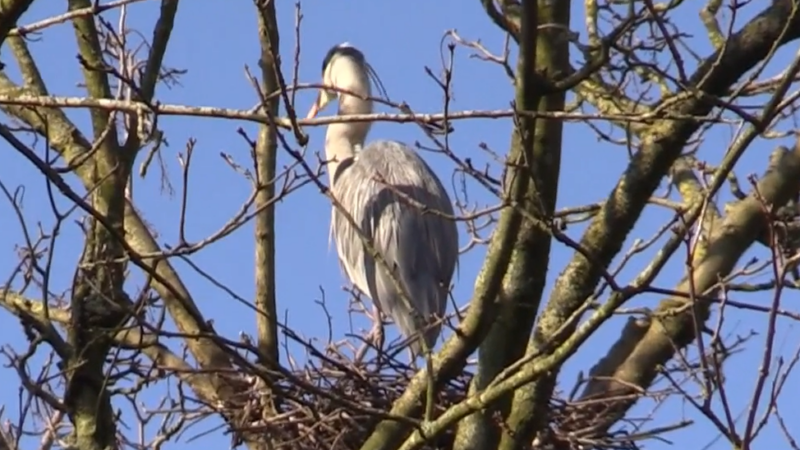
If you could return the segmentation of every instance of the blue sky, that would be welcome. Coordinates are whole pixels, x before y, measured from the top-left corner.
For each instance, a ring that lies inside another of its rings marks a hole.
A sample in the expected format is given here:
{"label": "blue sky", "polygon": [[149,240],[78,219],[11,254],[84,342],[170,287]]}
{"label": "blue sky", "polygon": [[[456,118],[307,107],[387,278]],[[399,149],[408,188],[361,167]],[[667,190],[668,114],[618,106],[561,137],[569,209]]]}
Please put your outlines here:
{"label": "blue sky", "polygon": [[[480,39],[487,48],[500,52],[504,38],[485,16],[478,1],[445,0],[432,2],[305,2],[302,10],[300,82],[319,82],[321,60],[331,45],[347,40],[362,49],[381,78],[393,101],[405,101],[418,112],[438,112],[442,106],[442,93],[424,72],[424,65],[440,72],[440,42],[445,31],[454,28],[464,39]],[[168,117],[159,121],[171,145],[162,152],[175,194],[164,192],[155,166],[144,180],[136,178],[135,194],[139,210],[157,232],[160,244],[177,242],[181,182],[177,156],[189,138],[197,139],[189,188],[187,238],[195,242],[221,228],[250,193],[248,183],[226,165],[219,155],[222,151],[247,166],[249,149],[235,131],[240,125],[254,137],[256,126],[220,120]],[[183,1],[166,59],[167,66],[189,70],[174,88],[160,87],[157,96],[162,103],[249,109],[257,99],[245,75],[245,65],[256,73],[259,51],[253,2]],[[325,339],[328,323],[317,303],[323,290],[333,320],[335,337],[349,332],[345,283],[332,249],[328,247],[329,202],[310,184],[283,200],[277,208],[278,307],[291,327],[311,338]],[[627,150],[601,142],[585,124],[567,123],[565,130],[559,208],[603,200],[627,164]],[[461,48],[456,52],[453,110],[508,108],[513,90],[499,67],[470,57],[471,51]],[[192,256],[192,261],[242,298],[251,299],[254,291],[252,226],[247,225],[229,237]],[[72,27],[67,24],[49,27],[31,48],[52,94],[82,95]],[[208,282],[184,263],[175,262],[201,309],[219,332],[234,338],[241,332],[253,334],[256,322],[251,310]],[[46,230],[54,221],[46,201],[46,185],[37,171],[8,147],[4,147],[0,178],[9,188],[25,185],[24,215],[30,226],[40,221]],[[477,120],[457,123],[450,144],[456,154],[479,163],[489,161],[481,143],[503,154],[509,144],[510,120]],[[746,351],[733,357],[726,369],[735,414],[745,408],[757,375],[764,335],[753,338]],[[673,401],[655,411],[650,428],[689,418],[697,420],[696,426],[666,436],[672,443],[702,448],[719,433],[684,402]],[[559,387],[569,392],[579,370],[587,370],[618,336],[623,317],[609,322],[564,369]],[[51,284],[56,293],[68,288],[81,247],[75,217],[66,225],[56,249]],[[9,274],[16,263],[16,245],[22,242],[20,227],[10,216],[11,207],[3,201],[0,205],[0,274]],[[454,295],[459,307],[467,303],[485,250],[478,248],[462,257]],[[284,73],[290,79],[294,39],[294,5],[287,1],[278,3]],[[132,6],[128,11],[129,25],[149,37],[160,6],[151,0]],[[410,142],[426,140],[417,126],[380,123],[374,126],[369,139],[388,138]],[[693,35],[692,50],[706,56],[711,51],[694,6],[684,8],[681,29]],[[739,176],[762,173],[768,152],[779,142],[759,141],[741,161]],[[699,155],[717,163],[732,139],[733,129],[722,128],[707,135]],[[725,326],[731,336],[765,328],[766,316],[731,311]],[[649,238],[670,215],[650,208],[629,240]],[[546,294],[573,252],[556,243],[552,251]],[[0,312],[0,322],[9,345],[21,351],[25,342],[14,317]],[[63,12],[63,2],[37,2],[22,21],[28,23]],[[779,351],[791,358],[798,335],[792,324],[782,322],[777,337]],[[453,194],[452,163],[440,155],[423,154]],[[683,256],[677,254],[658,281],[659,286],[672,287],[682,274]],[[18,404],[16,388],[0,393],[0,403],[6,406],[6,418],[16,419]],[[630,281],[653,253],[646,251],[621,272],[621,282]],[[309,129],[311,140],[307,154],[313,164],[313,153],[322,151],[324,128]],[[763,434],[760,446],[781,445],[784,440],[774,423]],[[469,185],[470,202],[487,205],[494,200],[478,186]],[[303,114],[314,100],[314,92],[306,91],[297,96],[297,109]],[[217,432],[202,438],[210,448],[228,445],[228,438]],[[572,26],[585,38],[583,14],[576,3]],[[70,116],[88,133],[88,112],[71,110]],[[0,380],[9,386],[16,385],[16,373],[0,368]],[[784,51],[767,73],[776,74],[791,56]],[[655,306],[658,296],[640,296],[634,306]],[[634,411],[638,417],[649,416],[653,405],[645,401]],[[799,384],[790,382],[784,394],[787,399],[800,394]],[[746,300],[765,305],[772,295],[759,293]],[[279,170],[292,162],[284,151],[279,158]],[[130,289],[135,294],[142,277],[132,277]],[[576,225],[567,231],[577,239],[583,229]],[[754,13],[747,10],[737,18],[740,24]],[[155,403],[160,393],[157,388],[146,400]],[[787,418],[789,426],[800,427],[800,419]],[[113,11],[105,16],[115,24],[119,14]],[[750,255],[766,257],[764,250],[754,248]],[[728,448],[721,441],[707,448]],[[665,448],[663,443],[653,442],[649,448]],[[11,62],[8,50],[2,56],[5,63]],[[391,327],[389,337],[397,336]]]}

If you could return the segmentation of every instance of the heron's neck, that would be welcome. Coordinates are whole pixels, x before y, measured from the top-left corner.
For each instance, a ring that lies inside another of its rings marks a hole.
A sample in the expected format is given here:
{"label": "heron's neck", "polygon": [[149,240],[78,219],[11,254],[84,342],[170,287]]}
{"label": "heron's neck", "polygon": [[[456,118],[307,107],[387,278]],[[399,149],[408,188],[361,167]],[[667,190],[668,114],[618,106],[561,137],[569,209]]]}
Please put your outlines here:
{"label": "heron's neck", "polygon": [[[355,147],[363,145],[370,128],[371,122],[346,122],[330,124],[327,129],[325,145],[329,180],[333,185],[333,177],[340,163],[344,160],[355,155]],[[344,94],[339,99],[338,115],[370,114],[373,110],[372,101]],[[363,94],[368,97],[369,92]]]}

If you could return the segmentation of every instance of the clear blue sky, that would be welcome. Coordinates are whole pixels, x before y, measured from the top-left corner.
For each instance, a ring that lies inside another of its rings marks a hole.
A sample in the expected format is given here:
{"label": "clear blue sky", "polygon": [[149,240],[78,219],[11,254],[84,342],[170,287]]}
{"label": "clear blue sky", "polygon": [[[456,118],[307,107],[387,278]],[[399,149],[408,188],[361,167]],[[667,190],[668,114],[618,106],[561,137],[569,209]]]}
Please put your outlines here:
{"label": "clear blue sky", "polygon": [[[303,5],[301,82],[318,82],[322,58],[331,45],[347,40],[361,48],[382,79],[393,101],[406,101],[416,112],[440,111],[443,95],[423,71],[426,65],[438,72],[440,65],[439,41],[446,30],[455,29],[466,39],[481,39],[484,45],[499,52],[504,38],[485,16],[478,1],[445,0],[434,2],[307,2]],[[189,138],[197,139],[190,184],[187,235],[197,242],[223,225],[249,194],[248,184],[219,158],[223,151],[247,166],[249,151],[235,130],[241,125],[254,136],[256,126],[218,120],[168,117],[159,121],[171,145],[162,152],[176,193],[172,196],[161,191],[160,172],[153,166],[146,180],[136,179],[135,199],[146,220],[158,231],[158,242],[175,244],[178,233],[180,170],[176,158]],[[257,72],[259,53],[253,2],[207,0],[182,2],[166,61],[168,66],[189,70],[176,88],[160,87],[157,96],[161,102],[249,109],[257,100],[243,72],[245,64]],[[279,204],[277,213],[278,307],[293,328],[309,337],[326,338],[326,319],[316,303],[323,288],[338,337],[349,331],[344,283],[334,252],[328,248],[329,204],[316,188],[308,185]],[[627,164],[627,150],[600,142],[586,124],[568,123],[565,132],[559,207],[572,206],[603,200]],[[470,50],[457,50],[454,110],[508,108],[512,88],[499,67],[470,58]],[[247,300],[254,294],[252,226],[245,226],[233,235],[193,256],[193,262]],[[46,29],[41,40],[30,45],[52,94],[82,96],[72,26],[64,24]],[[179,261],[177,266],[206,318],[213,319],[217,331],[235,339],[239,332],[253,333],[256,325],[252,312]],[[38,172],[10,148],[4,147],[0,178],[10,188],[25,185],[24,215],[31,226],[40,220],[46,230],[54,221],[46,201],[45,183]],[[459,156],[472,158],[475,163],[488,160],[477,145],[483,142],[502,154],[507,148],[512,123],[507,120],[458,122],[450,146]],[[718,434],[707,421],[679,400],[658,408],[648,429],[688,418],[699,421],[694,427],[665,436],[678,446],[704,447]],[[763,335],[751,341],[746,352],[734,356],[726,370],[734,414],[746,407],[756,377],[763,343]],[[563,370],[560,387],[569,392],[579,369],[587,370],[618,336],[623,319],[616,319],[605,326]],[[57,245],[52,286],[56,293],[68,288],[81,247],[77,227],[70,221]],[[15,246],[23,241],[8,204],[0,201],[0,274],[9,274],[16,263]],[[294,3],[282,0],[278,5],[284,73],[290,78],[294,38]],[[467,302],[484,253],[479,249],[463,256],[454,294],[460,306]],[[145,2],[129,8],[129,24],[149,37],[159,9],[158,2]],[[762,173],[768,153],[777,142],[757,142],[740,163],[739,176]],[[415,125],[374,125],[370,137],[424,142],[424,136]],[[725,327],[731,336],[766,328],[766,316],[731,312]],[[698,5],[684,8],[683,31],[695,34],[693,50],[704,56],[711,51],[696,13]],[[715,164],[728,146],[733,130],[723,128],[707,136],[700,155]],[[0,394],[0,403],[6,406],[6,418],[17,419],[18,408],[15,372],[0,368],[0,379],[9,389]],[[0,313],[0,324],[6,344],[22,351],[24,343],[17,321],[7,313]],[[648,212],[630,238],[649,238],[669,215],[656,210]],[[64,2],[38,2],[24,17],[23,24],[64,12]],[[553,250],[546,293],[573,253],[556,243]],[[791,357],[798,336],[791,324],[782,323],[777,338],[779,352]],[[452,163],[443,157],[424,154],[453,193]],[[659,280],[659,286],[672,287],[682,274],[683,255],[677,255]],[[782,446],[785,441],[773,423],[764,433],[759,447]],[[653,253],[648,251],[621,273],[621,282],[630,281]],[[229,444],[228,437],[215,433],[202,439],[202,445],[221,449]],[[309,153],[322,150],[324,128],[312,128]],[[479,188],[470,186],[470,201],[485,205],[493,200]],[[306,91],[298,95],[297,108],[304,113],[313,101],[314,92]],[[572,26],[585,38],[583,13],[576,3]],[[72,111],[71,115],[88,134],[88,113]],[[649,416],[653,404],[645,401],[633,412],[638,417]],[[800,393],[797,383],[789,383],[784,395],[787,400]],[[654,306],[658,296],[642,296],[634,304]],[[759,294],[748,300],[765,305],[771,295]],[[768,75],[774,75],[787,60],[785,52]],[[291,162],[290,157],[282,152],[278,169]],[[139,287],[141,276],[130,281],[132,293]],[[800,419],[789,417],[789,426],[800,427]],[[572,237],[580,237],[581,227],[570,228]],[[8,49],[2,54],[3,62],[11,63]],[[766,252],[757,249],[750,254],[765,258]],[[105,16],[116,24],[117,11]],[[708,448],[729,448],[721,441]],[[149,398],[154,403],[159,393],[156,389]],[[745,11],[739,23],[754,13]],[[666,448],[654,441],[649,448]]]}

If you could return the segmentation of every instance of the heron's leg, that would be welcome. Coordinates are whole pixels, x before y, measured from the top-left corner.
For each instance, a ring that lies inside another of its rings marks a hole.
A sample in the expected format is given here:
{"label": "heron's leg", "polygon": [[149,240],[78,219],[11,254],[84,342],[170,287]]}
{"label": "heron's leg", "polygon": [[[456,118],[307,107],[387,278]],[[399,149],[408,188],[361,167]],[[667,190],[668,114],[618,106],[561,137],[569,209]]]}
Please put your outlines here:
{"label": "heron's leg", "polygon": [[373,311],[372,315],[373,319],[373,326],[368,335],[368,339],[376,349],[379,354],[382,353],[385,340],[382,312],[373,304]]}
{"label": "heron's leg", "polygon": [[436,399],[435,394],[435,382],[432,359],[433,353],[431,348],[427,346],[423,339],[420,339],[422,346],[423,356],[425,359],[428,382],[426,396],[426,403],[425,405],[424,420],[429,423],[433,418],[435,403]]}

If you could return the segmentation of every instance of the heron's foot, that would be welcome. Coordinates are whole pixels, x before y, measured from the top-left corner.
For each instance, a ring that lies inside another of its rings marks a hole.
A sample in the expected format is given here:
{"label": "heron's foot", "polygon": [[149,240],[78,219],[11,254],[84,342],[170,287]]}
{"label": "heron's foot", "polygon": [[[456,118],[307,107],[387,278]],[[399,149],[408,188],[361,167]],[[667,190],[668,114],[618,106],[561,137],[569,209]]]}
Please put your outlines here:
{"label": "heron's foot", "polygon": [[370,330],[364,338],[365,343],[359,349],[354,358],[354,363],[359,366],[364,357],[369,350],[374,348],[379,355],[382,351],[384,340],[384,334],[382,325],[380,323],[376,323]]}
{"label": "heron's foot", "polygon": [[354,356],[353,364],[357,367],[361,366],[363,359],[370,347],[371,346],[367,343],[363,343],[357,350]]}
{"label": "heron's foot", "polygon": [[372,306],[372,314],[373,326],[369,334],[371,336],[373,345],[379,355],[383,352],[385,341],[385,337],[383,321],[383,316],[381,312],[374,303]]}
{"label": "heron's foot", "polygon": [[378,319],[374,324],[367,336],[367,341],[371,343],[378,353],[380,353],[383,351],[383,347],[385,340],[384,328],[382,323]]}

